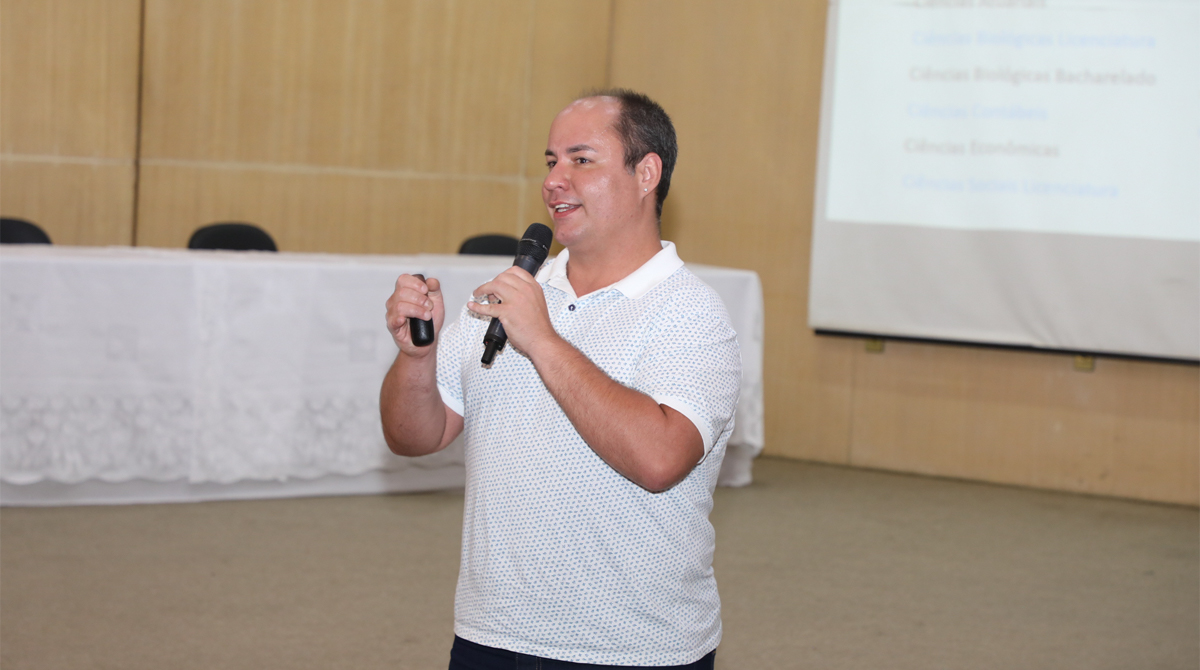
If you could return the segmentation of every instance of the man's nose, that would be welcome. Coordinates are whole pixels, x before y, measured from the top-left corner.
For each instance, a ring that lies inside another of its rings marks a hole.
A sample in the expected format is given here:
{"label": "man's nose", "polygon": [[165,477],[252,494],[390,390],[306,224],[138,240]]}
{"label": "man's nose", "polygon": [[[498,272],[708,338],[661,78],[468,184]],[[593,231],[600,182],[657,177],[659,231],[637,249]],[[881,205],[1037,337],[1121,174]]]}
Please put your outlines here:
{"label": "man's nose", "polygon": [[549,171],[543,182],[543,188],[548,191],[552,191],[556,189],[563,189],[567,188],[569,181],[567,175],[567,171],[560,162],[553,167]]}

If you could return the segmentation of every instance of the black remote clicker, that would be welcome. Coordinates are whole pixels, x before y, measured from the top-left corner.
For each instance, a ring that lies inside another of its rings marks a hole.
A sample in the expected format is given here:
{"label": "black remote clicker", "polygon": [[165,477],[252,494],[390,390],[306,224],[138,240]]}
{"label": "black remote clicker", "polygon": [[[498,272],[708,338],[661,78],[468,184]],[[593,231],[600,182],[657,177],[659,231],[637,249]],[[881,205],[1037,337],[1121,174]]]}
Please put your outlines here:
{"label": "black remote clicker", "polygon": [[[435,338],[433,321],[420,319],[413,317],[409,317],[409,323],[410,335],[412,342],[415,346],[422,347],[432,344]],[[426,278],[421,273],[412,275],[424,282]]]}

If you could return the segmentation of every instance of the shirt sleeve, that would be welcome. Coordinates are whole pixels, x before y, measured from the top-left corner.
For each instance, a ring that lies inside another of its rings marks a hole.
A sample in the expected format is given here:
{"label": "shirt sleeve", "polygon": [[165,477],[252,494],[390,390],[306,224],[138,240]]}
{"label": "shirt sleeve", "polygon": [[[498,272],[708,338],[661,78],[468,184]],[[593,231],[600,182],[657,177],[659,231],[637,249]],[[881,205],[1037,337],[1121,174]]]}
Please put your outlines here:
{"label": "shirt sleeve", "polygon": [[703,439],[705,455],[717,444],[723,433],[731,432],[740,388],[741,366],[739,347],[727,313],[718,296],[710,290],[692,292],[659,314],[636,369],[633,388],[652,397],[655,401],[679,411],[695,424]]}

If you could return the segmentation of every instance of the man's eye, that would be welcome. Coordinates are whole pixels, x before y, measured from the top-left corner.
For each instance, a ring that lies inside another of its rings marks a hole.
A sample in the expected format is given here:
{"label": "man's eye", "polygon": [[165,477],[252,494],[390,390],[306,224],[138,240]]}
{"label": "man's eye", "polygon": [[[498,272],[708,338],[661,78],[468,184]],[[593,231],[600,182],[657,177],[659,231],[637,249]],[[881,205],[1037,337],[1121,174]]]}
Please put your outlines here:
{"label": "man's eye", "polygon": [[546,164],[547,169],[551,169],[556,165],[556,161],[547,161]]}
{"label": "man's eye", "polygon": [[590,162],[591,161],[587,158],[583,157],[579,157],[575,159],[577,163],[581,164]]}

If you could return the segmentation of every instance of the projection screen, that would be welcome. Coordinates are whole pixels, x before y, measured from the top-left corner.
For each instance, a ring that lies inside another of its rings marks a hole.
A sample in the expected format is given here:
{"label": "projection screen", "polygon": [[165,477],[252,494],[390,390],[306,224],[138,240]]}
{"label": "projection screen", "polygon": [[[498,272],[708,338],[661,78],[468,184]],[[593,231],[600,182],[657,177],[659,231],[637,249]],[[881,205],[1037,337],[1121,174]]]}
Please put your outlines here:
{"label": "projection screen", "polygon": [[809,326],[821,330],[1192,360],[1200,354],[1200,0],[831,0],[829,7],[809,303]]}

